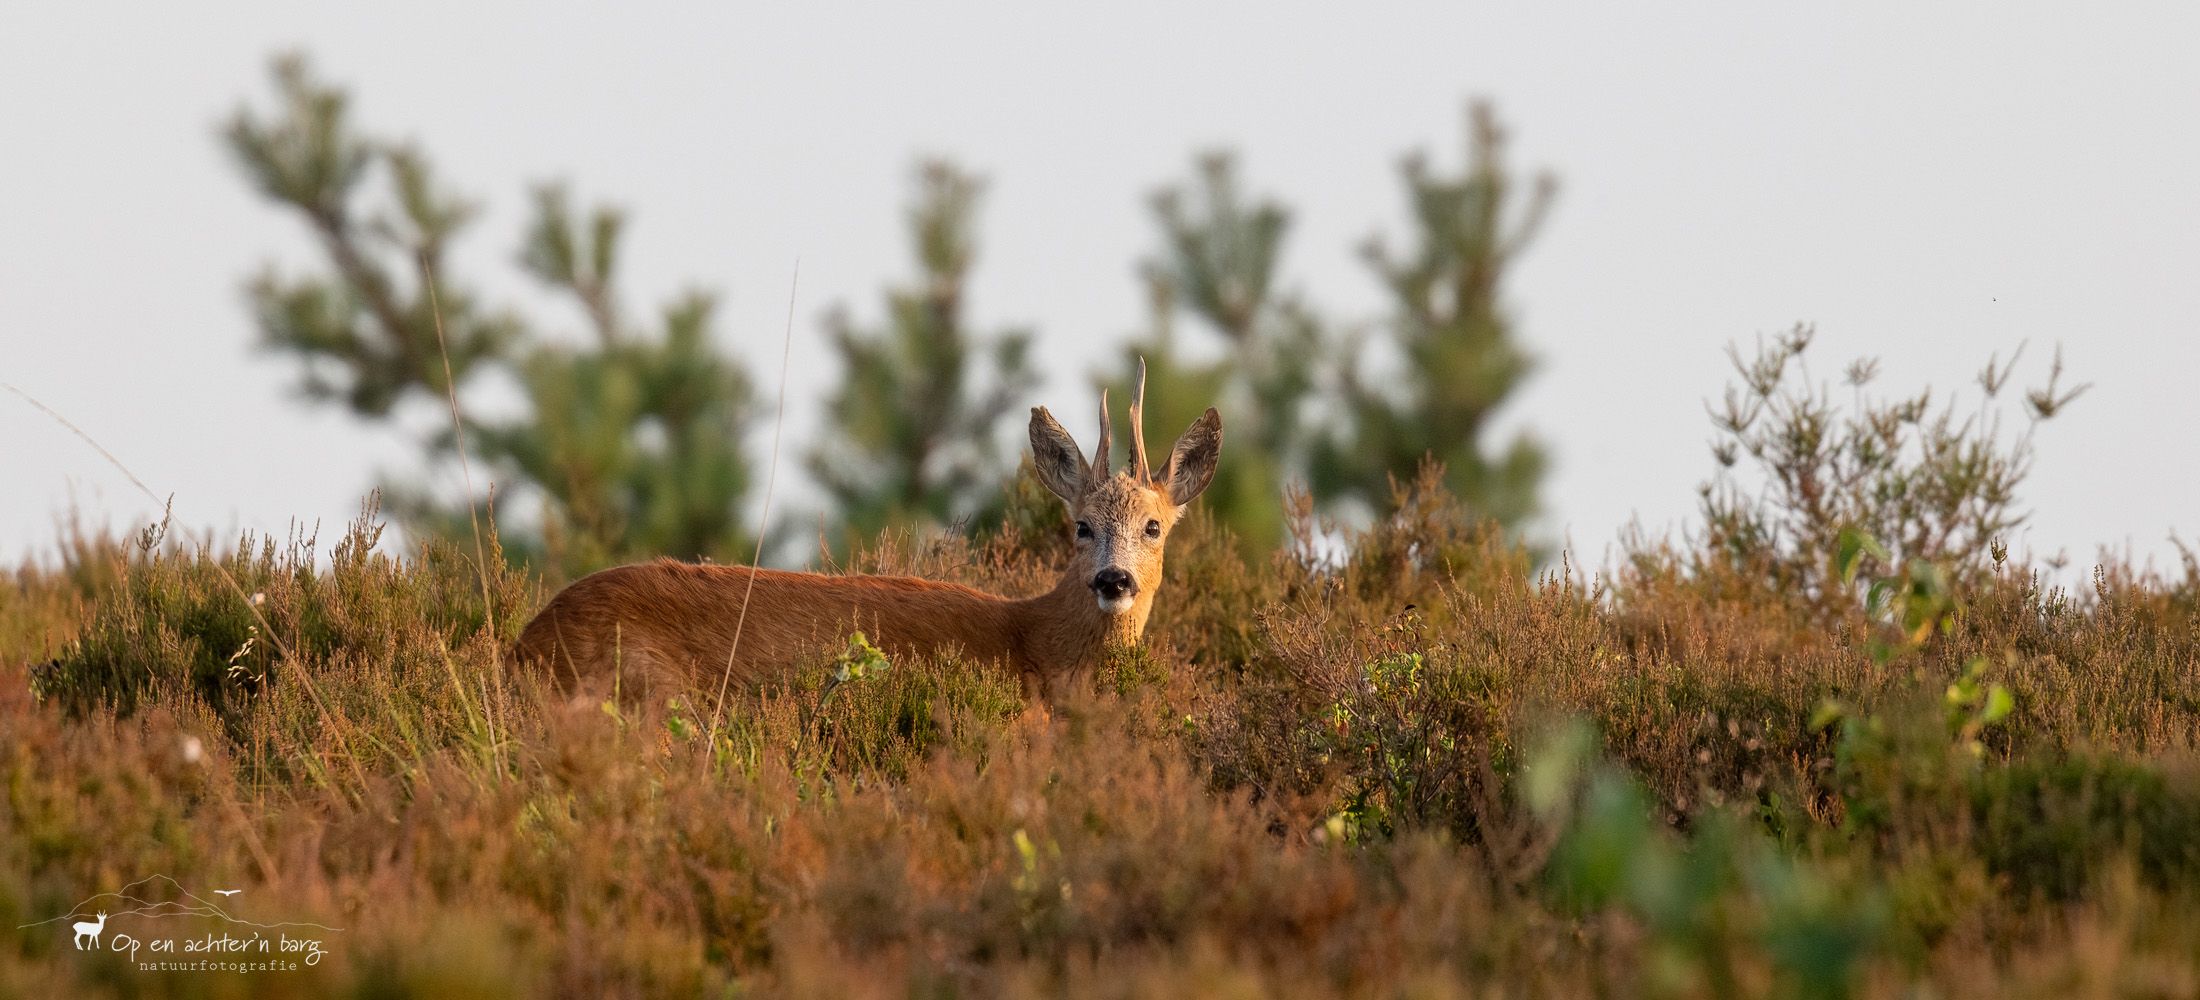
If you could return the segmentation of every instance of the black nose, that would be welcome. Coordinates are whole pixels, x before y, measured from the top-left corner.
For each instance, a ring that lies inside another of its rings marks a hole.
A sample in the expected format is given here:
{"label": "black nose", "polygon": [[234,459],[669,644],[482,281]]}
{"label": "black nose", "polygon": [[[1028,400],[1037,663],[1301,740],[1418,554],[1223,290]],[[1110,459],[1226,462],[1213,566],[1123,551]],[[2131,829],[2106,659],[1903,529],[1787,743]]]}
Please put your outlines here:
{"label": "black nose", "polygon": [[1136,593],[1136,583],[1129,573],[1119,568],[1110,567],[1096,574],[1090,585],[1100,597],[1111,600]]}

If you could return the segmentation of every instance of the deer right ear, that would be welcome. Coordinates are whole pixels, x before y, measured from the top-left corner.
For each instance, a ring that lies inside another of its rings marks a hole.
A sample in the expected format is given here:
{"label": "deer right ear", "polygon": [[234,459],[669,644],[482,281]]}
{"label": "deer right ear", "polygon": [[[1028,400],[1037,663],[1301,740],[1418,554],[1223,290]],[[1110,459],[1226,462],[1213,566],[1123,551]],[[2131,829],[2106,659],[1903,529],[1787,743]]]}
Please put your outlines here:
{"label": "deer right ear", "polygon": [[1072,437],[1044,407],[1033,407],[1029,431],[1035,470],[1040,482],[1052,492],[1066,502],[1074,504],[1081,498],[1089,475],[1089,467]]}
{"label": "deer right ear", "polygon": [[1211,407],[1177,440],[1167,465],[1157,480],[1165,487],[1172,503],[1180,507],[1187,505],[1207,488],[1216,471],[1222,439],[1222,426],[1218,411]]}

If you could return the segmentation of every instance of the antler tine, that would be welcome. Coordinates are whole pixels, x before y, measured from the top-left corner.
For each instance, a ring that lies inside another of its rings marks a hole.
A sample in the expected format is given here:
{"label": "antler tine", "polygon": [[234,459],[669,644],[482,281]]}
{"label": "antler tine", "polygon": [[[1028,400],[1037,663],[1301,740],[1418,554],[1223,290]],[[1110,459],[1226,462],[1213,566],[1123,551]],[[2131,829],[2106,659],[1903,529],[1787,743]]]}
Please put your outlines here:
{"label": "antler tine", "polygon": [[1090,468],[1092,481],[1097,482],[1108,476],[1109,456],[1111,445],[1111,423],[1108,405],[1107,390],[1103,387],[1100,393],[1098,413],[1099,419],[1098,443]]}
{"label": "antler tine", "polygon": [[1133,466],[1131,472],[1133,478],[1141,482],[1148,480],[1151,475],[1143,433],[1143,406],[1147,369],[1146,360],[1141,356],[1138,362],[1138,378],[1129,412],[1133,444]]}

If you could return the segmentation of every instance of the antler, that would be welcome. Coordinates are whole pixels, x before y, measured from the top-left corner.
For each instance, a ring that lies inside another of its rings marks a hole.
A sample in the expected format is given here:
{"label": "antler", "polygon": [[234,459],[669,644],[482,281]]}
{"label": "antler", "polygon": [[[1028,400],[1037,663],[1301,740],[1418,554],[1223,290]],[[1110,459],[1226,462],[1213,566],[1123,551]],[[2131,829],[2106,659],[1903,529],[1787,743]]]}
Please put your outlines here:
{"label": "antler", "polygon": [[1089,467],[1093,483],[1100,481],[1108,476],[1109,455],[1111,444],[1111,424],[1106,390],[1103,386],[1100,393],[1099,406],[1099,434],[1095,455]]}
{"label": "antler", "polygon": [[1133,441],[1133,463],[1131,474],[1136,481],[1145,482],[1150,478],[1150,470],[1143,433],[1143,401],[1145,389],[1147,367],[1145,359],[1141,355],[1138,365],[1138,378],[1133,401],[1128,409]]}

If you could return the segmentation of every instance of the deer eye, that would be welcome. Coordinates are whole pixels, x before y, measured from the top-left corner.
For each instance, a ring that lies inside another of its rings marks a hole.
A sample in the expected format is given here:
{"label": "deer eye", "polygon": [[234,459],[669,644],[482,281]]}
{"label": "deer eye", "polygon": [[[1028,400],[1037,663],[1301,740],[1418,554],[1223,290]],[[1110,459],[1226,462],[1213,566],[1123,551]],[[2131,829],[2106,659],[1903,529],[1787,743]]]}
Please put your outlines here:
{"label": "deer eye", "polygon": [[1150,538],[1159,538],[1161,535],[1161,526],[1158,520],[1150,520],[1147,523],[1145,530],[1146,535]]}
{"label": "deer eye", "polygon": [[1088,523],[1084,521],[1078,521],[1076,524],[1076,537],[1080,539],[1088,539],[1092,537],[1092,531]]}

